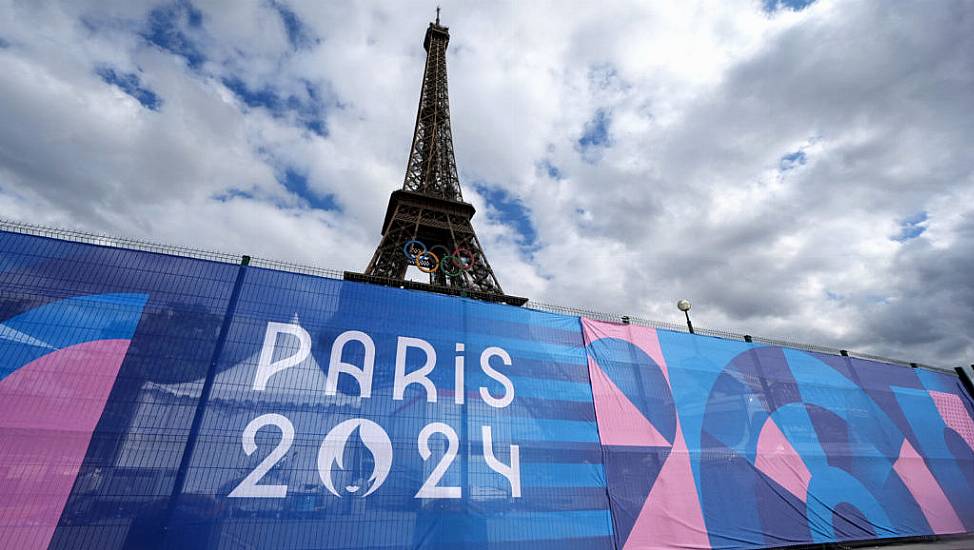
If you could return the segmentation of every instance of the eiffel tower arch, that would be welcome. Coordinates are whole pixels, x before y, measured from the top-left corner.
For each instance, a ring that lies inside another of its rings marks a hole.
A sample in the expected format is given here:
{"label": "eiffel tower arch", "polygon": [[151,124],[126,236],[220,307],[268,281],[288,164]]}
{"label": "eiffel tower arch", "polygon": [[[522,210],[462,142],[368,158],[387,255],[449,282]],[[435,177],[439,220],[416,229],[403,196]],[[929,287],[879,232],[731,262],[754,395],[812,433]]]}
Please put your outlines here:
{"label": "eiffel tower arch", "polygon": [[[430,23],[424,38],[424,47],[427,54],[414,133],[402,188],[393,192],[389,200],[382,227],[382,238],[364,273],[345,272],[345,279],[466,296],[488,301],[522,305],[528,299],[505,294],[485,255],[471,222],[476,208],[463,200],[454,154],[449,105],[446,59],[446,50],[450,39],[448,27],[441,26],[438,14],[436,21]],[[409,266],[415,266],[430,277],[428,283],[405,280]]]}

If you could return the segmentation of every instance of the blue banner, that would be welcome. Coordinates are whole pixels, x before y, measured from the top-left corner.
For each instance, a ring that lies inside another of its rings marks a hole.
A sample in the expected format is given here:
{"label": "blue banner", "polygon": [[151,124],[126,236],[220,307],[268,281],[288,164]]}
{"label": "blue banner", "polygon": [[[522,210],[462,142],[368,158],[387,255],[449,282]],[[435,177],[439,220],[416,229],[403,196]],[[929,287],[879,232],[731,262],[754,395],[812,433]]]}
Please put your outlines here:
{"label": "blue banner", "polygon": [[[188,469],[186,486],[175,507],[170,530],[179,547],[212,547],[225,540],[245,540],[259,547],[531,547],[587,548],[610,547],[612,532],[584,349],[577,319],[471,301],[258,269],[247,269]],[[158,389],[176,396],[182,390],[176,385]],[[570,388],[563,397],[548,387]]]}
{"label": "blue banner", "polygon": [[956,533],[974,530],[974,413],[971,398],[952,375],[796,350],[595,321],[482,302],[246,266],[0,232],[0,548],[370,548],[756,548],[806,543]]}

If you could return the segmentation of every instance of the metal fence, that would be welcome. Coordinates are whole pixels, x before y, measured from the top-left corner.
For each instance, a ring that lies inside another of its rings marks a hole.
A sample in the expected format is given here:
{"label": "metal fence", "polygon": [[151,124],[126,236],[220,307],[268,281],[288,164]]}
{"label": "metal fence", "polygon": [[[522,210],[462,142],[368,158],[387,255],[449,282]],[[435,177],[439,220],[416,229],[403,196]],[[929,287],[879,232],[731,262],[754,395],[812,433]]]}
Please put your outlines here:
{"label": "metal fence", "polygon": [[[48,227],[0,219],[0,230],[103,246],[136,250],[225,263],[239,264],[245,257],[250,266],[336,279],[343,279],[342,271],[299,264],[264,258],[231,254],[156,243],[140,240],[65,229]],[[699,335],[746,341],[768,345],[787,347],[813,352],[835,355],[845,355],[862,359],[920,368],[954,372],[953,368],[918,363],[876,355],[760,336],[750,335],[714,329],[695,327],[694,332]],[[659,321],[615,313],[609,313],[529,301],[523,307],[539,311],[585,317],[605,321],[630,323],[635,325],[675,331],[688,332],[687,325]]]}

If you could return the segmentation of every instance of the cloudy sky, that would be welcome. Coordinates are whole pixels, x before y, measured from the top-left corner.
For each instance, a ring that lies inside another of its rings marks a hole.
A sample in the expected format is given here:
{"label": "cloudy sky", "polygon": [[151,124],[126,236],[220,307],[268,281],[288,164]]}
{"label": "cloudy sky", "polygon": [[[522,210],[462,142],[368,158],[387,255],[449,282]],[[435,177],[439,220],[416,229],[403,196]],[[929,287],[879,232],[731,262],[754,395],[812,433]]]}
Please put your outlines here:
{"label": "cloudy sky", "polygon": [[[448,61],[455,147],[465,198],[479,209],[473,222],[505,291],[546,302],[679,322],[676,299],[690,298],[696,325],[822,344],[942,365],[974,363],[974,1],[927,2],[752,0],[629,2],[443,2],[443,23],[452,30]],[[375,248],[388,194],[402,184],[425,55],[421,41],[436,2],[166,1],[47,2],[0,0],[0,218],[361,271]]]}

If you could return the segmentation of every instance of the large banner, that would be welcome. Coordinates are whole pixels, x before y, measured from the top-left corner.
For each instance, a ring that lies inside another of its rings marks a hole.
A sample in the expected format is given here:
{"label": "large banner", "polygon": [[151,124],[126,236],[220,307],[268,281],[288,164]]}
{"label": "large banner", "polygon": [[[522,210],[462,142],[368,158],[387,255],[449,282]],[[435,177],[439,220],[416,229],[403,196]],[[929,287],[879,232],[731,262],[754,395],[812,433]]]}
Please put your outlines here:
{"label": "large banner", "polygon": [[0,548],[372,548],[612,548],[614,541],[585,350],[577,318],[338,280],[0,233],[0,290],[2,298],[0,403],[4,405],[0,426]]}
{"label": "large banner", "polygon": [[[0,549],[138,547],[136,533],[161,532],[151,516],[171,495],[200,393],[228,305],[238,266],[0,232]],[[155,400],[154,387],[176,383],[188,384],[179,399]],[[153,415],[141,414],[151,406]]]}
{"label": "large banner", "polygon": [[584,319],[468,300],[252,267],[0,232],[0,548],[532,548],[755,548],[805,543],[974,531],[974,423],[970,398],[950,374]]}
{"label": "large banner", "polygon": [[[247,270],[188,469],[187,483],[172,512],[169,536],[178,547],[215,547],[235,540],[262,548],[458,548],[463,547],[612,548],[612,529],[585,353],[577,319],[466,300],[257,269]],[[178,385],[159,389],[177,396],[182,390]]]}
{"label": "large banner", "polygon": [[851,540],[968,532],[974,530],[974,441],[971,401],[955,376],[855,359],[583,319],[583,323],[617,544],[621,548],[757,548]]}

